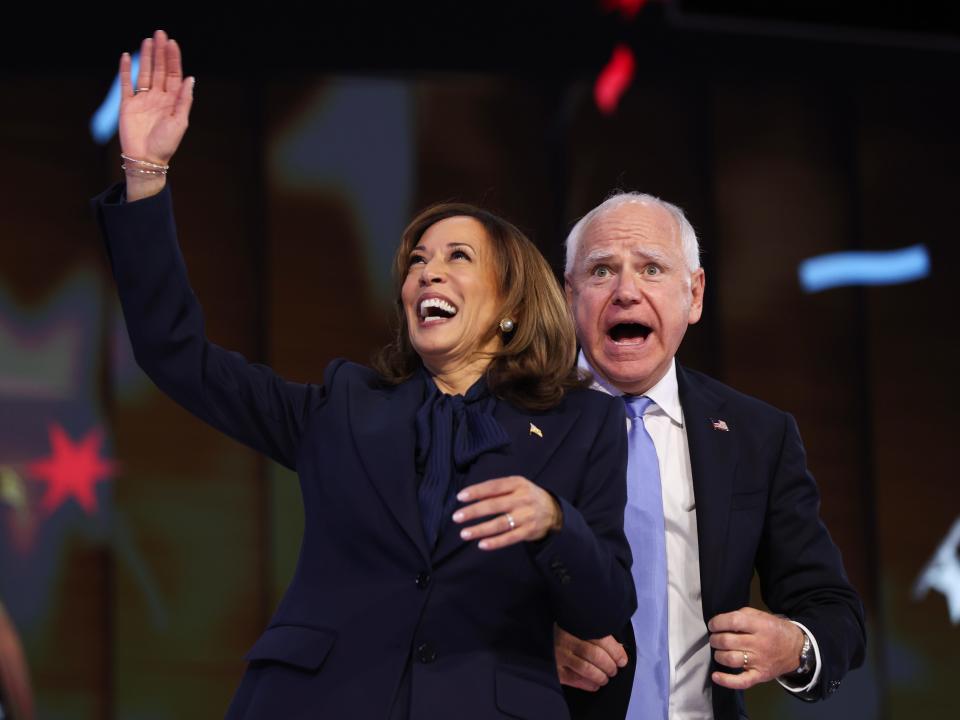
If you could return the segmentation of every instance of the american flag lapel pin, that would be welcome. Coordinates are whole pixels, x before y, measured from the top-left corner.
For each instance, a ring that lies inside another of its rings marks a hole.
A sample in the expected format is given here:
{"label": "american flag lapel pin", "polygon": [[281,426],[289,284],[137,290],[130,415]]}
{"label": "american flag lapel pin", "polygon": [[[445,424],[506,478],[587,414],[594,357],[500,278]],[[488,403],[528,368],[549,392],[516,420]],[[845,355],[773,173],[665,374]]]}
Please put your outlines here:
{"label": "american flag lapel pin", "polygon": [[729,432],[729,428],[730,429],[725,420],[719,419],[710,418],[713,429],[725,432]]}
{"label": "american flag lapel pin", "polygon": [[529,427],[529,434],[539,436],[537,437],[543,438],[543,434],[539,427],[537,427],[534,423],[530,422]]}

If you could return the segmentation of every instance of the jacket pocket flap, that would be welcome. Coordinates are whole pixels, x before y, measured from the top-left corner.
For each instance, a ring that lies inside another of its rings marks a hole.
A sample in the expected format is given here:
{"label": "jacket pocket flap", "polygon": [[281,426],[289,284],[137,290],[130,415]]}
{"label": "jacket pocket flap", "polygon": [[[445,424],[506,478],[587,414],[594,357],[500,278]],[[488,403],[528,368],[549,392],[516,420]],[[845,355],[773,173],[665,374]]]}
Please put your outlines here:
{"label": "jacket pocket flap", "polygon": [[497,669],[496,674],[496,697],[497,707],[506,714],[527,720],[563,720],[569,718],[566,703],[559,687],[555,688],[545,685],[543,681],[525,677],[512,671]]}
{"label": "jacket pocket flap", "polygon": [[336,637],[332,632],[300,626],[287,625],[268,628],[260,637],[243,659],[249,661],[268,660],[281,662],[307,670],[315,670],[319,668],[329,652]]}

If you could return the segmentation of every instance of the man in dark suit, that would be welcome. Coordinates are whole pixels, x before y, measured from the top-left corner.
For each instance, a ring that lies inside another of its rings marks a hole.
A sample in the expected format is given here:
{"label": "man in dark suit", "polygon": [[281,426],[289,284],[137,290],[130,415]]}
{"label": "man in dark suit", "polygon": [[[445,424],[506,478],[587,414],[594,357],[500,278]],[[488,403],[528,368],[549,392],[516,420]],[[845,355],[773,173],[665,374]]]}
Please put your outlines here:
{"label": "man in dark suit", "polygon": [[[582,218],[567,239],[566,292],[582,349],[580,364],[594,373],[596,389],[623,396],[631,416],[626,529],[633,553],[639,610],[618,638],[580,639],[558,627],[556,641],[558,668],[574,718],[735,718],[745,715],[742,690],[774,679],[799,698],[813,702],[834,693],[846,671],[863,663],[865,636],[861,602],[847,580],[839,552],[818,516],[819,497],[793,417],[676,363],[675,356],[687,327],[701,317],[705,282],[696,235],[680,209],[646,194],[628,193],[613,196]],[[753,569],[757,570],[765,603],[774,613],[748,607]],[[643,505],[652,482],[654,502]]]}

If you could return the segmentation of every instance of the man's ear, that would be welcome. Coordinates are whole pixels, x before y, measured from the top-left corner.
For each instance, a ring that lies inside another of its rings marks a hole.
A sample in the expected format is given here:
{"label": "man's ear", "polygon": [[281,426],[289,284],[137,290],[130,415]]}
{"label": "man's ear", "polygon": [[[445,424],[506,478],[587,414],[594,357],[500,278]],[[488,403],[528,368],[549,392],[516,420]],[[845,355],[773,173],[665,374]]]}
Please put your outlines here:
{"label": "man's ear", "polygon": [[573,288],[569,274],[564,274],[564,290],[568,309],[572,310],[573,298]]}
{"label": "man's ear", "polygon": [[691,285],[690,289],[691,295],[691,301],[690,310],[688,316],[688,323],[693,324],[697,323],[702,315],[705,286],[705,273],[703,268],[699,268],[691,274]]}

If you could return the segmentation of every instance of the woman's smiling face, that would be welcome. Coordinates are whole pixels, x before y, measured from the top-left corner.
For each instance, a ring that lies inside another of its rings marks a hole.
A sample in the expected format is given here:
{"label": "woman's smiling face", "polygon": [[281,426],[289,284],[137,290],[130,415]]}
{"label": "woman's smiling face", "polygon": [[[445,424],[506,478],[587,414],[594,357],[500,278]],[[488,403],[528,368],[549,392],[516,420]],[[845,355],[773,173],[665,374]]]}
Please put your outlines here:
{"label": "woman's smiling face", "polygon": [[469,216],[455,216],[440,220],[427,228],[410,254],[407,272],[401,292],[411,345],[429,369],[433,370],[459,363],[476,361],[477,352],[491,352],[501,348],[501,341],[494,328],[500,301],[493,248],[485,229],[479,221]]}

